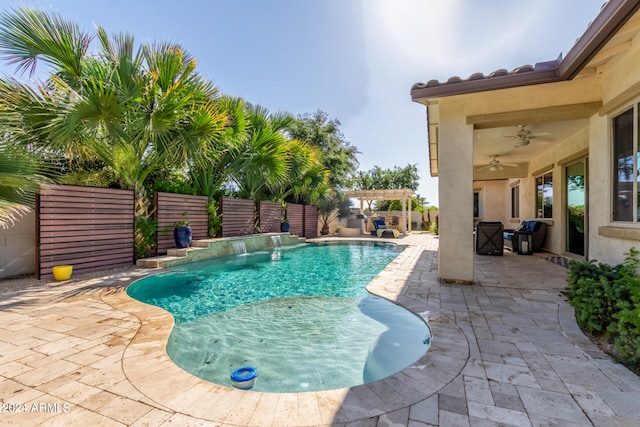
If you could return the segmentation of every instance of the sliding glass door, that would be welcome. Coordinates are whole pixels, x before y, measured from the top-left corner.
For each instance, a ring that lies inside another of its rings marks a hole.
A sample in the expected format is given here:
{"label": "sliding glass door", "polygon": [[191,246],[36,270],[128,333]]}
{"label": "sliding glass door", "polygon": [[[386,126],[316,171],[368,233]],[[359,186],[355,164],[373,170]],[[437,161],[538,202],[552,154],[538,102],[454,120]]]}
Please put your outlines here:
{"label": "sliding glass door", "polygon": [[566,202],[567,206],[566,213],[567,222],[566,245],[566,251],[573,254],[584,256],[586,252],[586,208],[587,204],[586,171],[587,160],[585,159],[566,167],[566,191],[567,197]]}

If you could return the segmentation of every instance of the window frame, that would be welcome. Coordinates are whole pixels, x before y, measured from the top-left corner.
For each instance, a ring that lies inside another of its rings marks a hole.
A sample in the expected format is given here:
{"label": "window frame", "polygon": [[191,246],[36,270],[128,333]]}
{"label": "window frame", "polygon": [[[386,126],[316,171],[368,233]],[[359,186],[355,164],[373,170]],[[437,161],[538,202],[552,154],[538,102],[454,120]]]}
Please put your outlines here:
{"label": "window frame", "polygon": [[[535,202],[536,214],[536,219],[544,220],[548,220],[553,219],[553,168],[535,176],[535,194],[536,198]],[[550,212],[549,217],[544,214],[548,210],[545,208],[544,197],[545,192],[544,187],[549,182],[551,190],[550,205],[548,209]],[[541,198],[540,189],[542,184],[542,196]],[[549,175],[549,180],[544,179]],[[543,179],[540,185],[539,179]]]}
{"label": "window frame", "polygon": [[511,186],[510,190],[511,198],[511,219],[519,219],[520,215],[519,216],[520,206],[520,185],[516,184]]}
{"label": "window frame", "polygon": [[[640,124],[640,100],[635,100],[633,104],[625,106],[610,117],[610,143],[611,161],[610,165],[611,181],[610,188],[611,192],[610,205],[610,220],[612,223],[625,224],[640,224],[640,219],[639,211],[640,203],[640,195],[638,195],[640,174],[637,172],[640,165],[640,141],[638,137]],[[631,196],[631,208],[629,213],[630,219],[625,218],[621,210],[615,209],[619,206],[621,187],[619,177],[620,171],[617,153],[616,134],[616,120],[631,112],[631,124],[632,128],[631,137],[631,144],[633,148],[631,156],[633,164],[631,166],[632,171],[630,192]]]}

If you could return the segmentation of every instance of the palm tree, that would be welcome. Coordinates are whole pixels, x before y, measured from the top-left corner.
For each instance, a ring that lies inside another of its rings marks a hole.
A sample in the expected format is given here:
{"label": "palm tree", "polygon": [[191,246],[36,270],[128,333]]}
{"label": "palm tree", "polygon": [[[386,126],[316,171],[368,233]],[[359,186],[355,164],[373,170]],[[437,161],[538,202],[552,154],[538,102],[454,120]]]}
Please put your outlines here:
{"label": "palm tree", "polygon": [[316,203],[321,199],[328,194],[329,189],[328,176],[328,172],[325,168],[320,159],[320,153],[318,149],[303,141],[292,139],[283,143],[283,146],[287,153],[289,169],[286,179],[267,183],[267,186],[271,193],[279,200],[285,201],[290,200],[297,202]]}
{"label": "palm tree", "polygon": [[286,181],[290,168],[290,162],[286,148],[287,139],[284,132],[292,119],[289,115],[282,113],[269,113],[267,109],[258,105],[247,104],[247,116],[248,122],[247,135],[241,143],[229,168],[230,178],[237,188],[239,196],[256,200],[267,198],[269,185],[277,185]]}
{"label": "palm tree", "polygon": [[210,201],[220,194],[225,184],[229,181],[232,171],[241,167],[239,158],[248,136],[248,113],[244,100],[223,95],[218,102],[220,110],[224,112],[226,116],[225,128],[215,149],[199,153],[188,160],[187,173],[194,189],[197,194],[208,196]]}
{"label": "palm tree", "polygon": [[16,149],[16,147],[5,142],[0,142],[0,228],[9,228],[17,219],[30,211],[34,206],[35,194],[40,191],[40,185],[50,181],[50,177],[54,172],[38,158],[32,155],[29,151]]}
{"label": "palm tree", "polygon": [[[16,141],[65,153],[70,160],[79,156],[95,156],[106,164],[117,176],[122,188],[134,190],[136,195],[136,219],[148,220],[153,213],[144,185],[145,178],[153,171],[163,167],[181,167],[195,152],[213,152],[224,131],[226,116],[218,107],[219,90],[196,73],[196,61],[179,45],[171,43],[136,45],[133,36],[124,33],[109,38],[104,29],[97,26],[98,51],[90,56],[88,46],[95,37],[80,30],[76,24],[57,15],[27,8],[21,8],[0,16],[0,55],[6,62],[17,64],[19,71],[29,70],[33,73],[40,59],[52,68],[48,80],[33,87],[14,80],[4,80],[0,85],[0,119],[7,118]],[[136,241],[139,245],[143,236],[138,232]]]}

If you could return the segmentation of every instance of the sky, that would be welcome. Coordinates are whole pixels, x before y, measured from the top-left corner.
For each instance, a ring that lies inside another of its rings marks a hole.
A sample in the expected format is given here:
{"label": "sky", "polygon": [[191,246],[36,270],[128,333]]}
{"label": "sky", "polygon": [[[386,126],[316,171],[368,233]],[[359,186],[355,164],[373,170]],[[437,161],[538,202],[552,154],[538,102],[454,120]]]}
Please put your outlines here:
{"label": "sky", "polygon": [[[519,66],[552,60],[569,51],[601,9],[605,0],[183,0],[179,2],[164,0],[48,0],[0,0],[0,13],[22,6],[56,11],[91,33],[98,24],[110,33],[129,32],[140,42],[159,41],[177,42],[198,59],[198,71],[217,85],[222,93],[241,97],[254,104],[261,104],[272,112],[285,111],[296,116],[321,110],[340,121],[345,139],[359,149],[359,169],[365,171],[377,166],[387,169],[417,164],[421,179],[417,193],[431,205],[438,205],[437,178],[429,177],[426,108],[411,101],[410,90],[414,83],[435,79],[443,81],[454,75],[464,79],[476,72],[487,74],[501,68],[512,70]],[[0,71],[11,74],[16,70],[1,66]]]}

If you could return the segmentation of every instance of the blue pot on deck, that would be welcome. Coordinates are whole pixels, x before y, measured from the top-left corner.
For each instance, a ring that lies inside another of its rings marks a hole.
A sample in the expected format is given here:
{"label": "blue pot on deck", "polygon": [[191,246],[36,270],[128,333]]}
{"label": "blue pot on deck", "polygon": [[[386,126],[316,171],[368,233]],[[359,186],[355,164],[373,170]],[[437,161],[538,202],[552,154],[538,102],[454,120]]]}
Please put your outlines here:
{"label": "blue pot on deck", "polygon": [[288,222],[281,222],[281,228],[280,226],[281,232],[289,232],[290,230],[290,223]]}
{"label": "blue pot on deck", "polygon": [[192,231],[191,227],[175,227],[174,230],[174,238],[177,248],[186,248],[190,247],[192,239]]}

